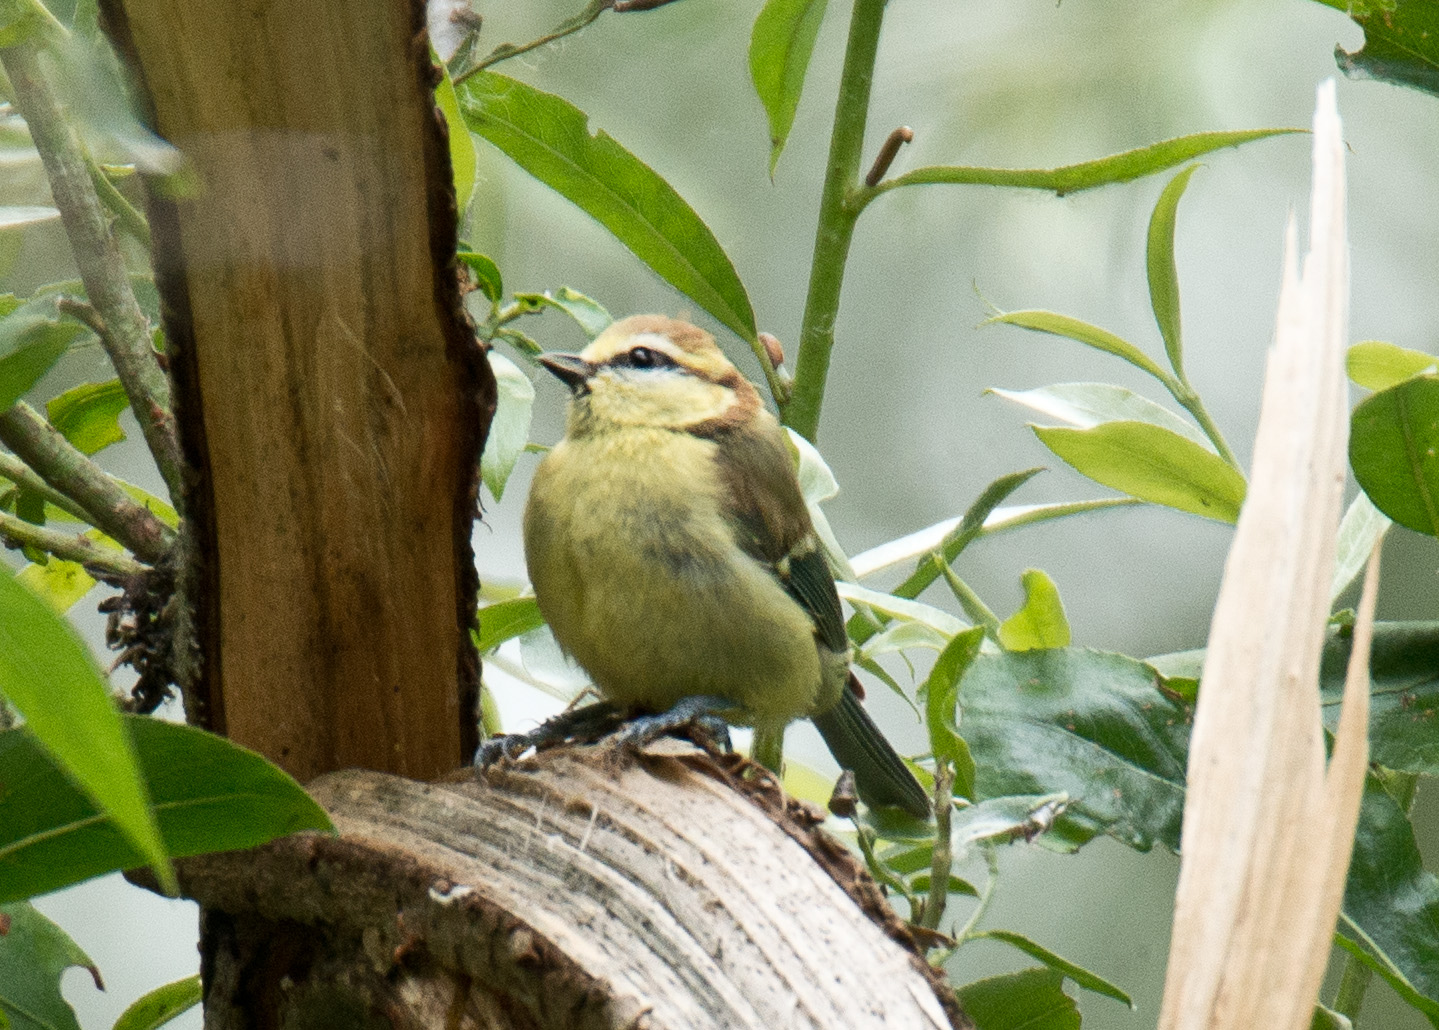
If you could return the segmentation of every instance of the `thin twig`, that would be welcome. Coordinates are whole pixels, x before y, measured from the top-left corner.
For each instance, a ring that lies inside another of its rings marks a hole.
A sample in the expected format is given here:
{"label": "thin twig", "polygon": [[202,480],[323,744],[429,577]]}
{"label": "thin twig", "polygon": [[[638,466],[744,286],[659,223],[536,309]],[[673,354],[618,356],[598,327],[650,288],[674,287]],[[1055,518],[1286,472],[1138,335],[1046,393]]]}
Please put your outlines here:
{"label": "thin twig", "polygon": [[871,168],[864,181],[867,187],[875,187],[881,181],[893,162],[903,144],[912,142],[914,135],[912,128],[902,125],[891,132],[880,149]]}
{"label": "thin twig", "polygon": [[84,509],[69,498],[54,489],[37,474],[15,456],[0,451],[0,476],[20,487],[23,491],[36,494],[46,502],[87,523],[90,523],[90,516]]}
{"label": "thin twig", "polygon": [[577,32],[591,24],[605,11],[618,7],[616,0],[593,0],[578,14],[562,22],[549,33],[523,44],[502,44],[471,66],[452,78],[456,87],[478,72],[497,63],[541,47]]}
{"label": "thin twig", "polygon": [[15,99],[47,172],[55,205],[59,209],[88,298],[109,332],[100,337],[131,403],[131,407],[172,498],[181,497],[180,457],[169,408],[169,384],[151,346],[148,321],[138,305],[106,209],[98,196],[85,153],[43,71],[37,46],[28,42],[0,50],[0,60],[11,81]]}
{"label": "thin twig", "polygon": [[145,217],[114,184],[105,171],[86,150],[84,156],[97,196],[114,217],[117,225],[143,245],[148,252],[152,246],[152,239],[148,222]]}
{"label": "thin twig", "polygon": [[981,843],[981,847],[986,861],[988,874],[986,884],[974,909],[965,923],[953,936],[961,945],[969,938],[982,918],[988,907],[998,882],[999,874],[997,851],[993,844]]}
{"label": "thin twig", "polygon": [[0,511],[0,538],[9,547],[31,547],[45,552],[59,559],[80,563],[87,571],[94,570],[107,580],[116,580],[137,575],[145,570],[146,566],[122,552],[103,547],[86,536],[34,525],[7,513]]}
{"label": "thin twig", "polygon": [[950,876],[952,867],[951,817],[953,809],[952,793],[955,774],[953,764],[945,760],[939,760],[935,769],[934,798],[936,821],[935,843],[931,855],[931,874],[929,890],[923,908],[921,926],[937,931],[946,909]]}
{"label": "thin twig", "polygon": [[114,480],[67,440],[28,404],[22,401],[0,414],[0,441],[52,487],[79,505],[88,521],[132,551],[143,561],[154,564],[169,550],[175,539],[175,533],[147,508],[133,500]]}
{"label": "thin twig", "polygon": [[936,565],[963,609],[973,622],[983,627],[985,632],[995,643],[999,643],[1000,621],[997,616],[968,585],[954,571],[949,562],[945,561],[942,553],[936,551],[931,556],[932,562]]}

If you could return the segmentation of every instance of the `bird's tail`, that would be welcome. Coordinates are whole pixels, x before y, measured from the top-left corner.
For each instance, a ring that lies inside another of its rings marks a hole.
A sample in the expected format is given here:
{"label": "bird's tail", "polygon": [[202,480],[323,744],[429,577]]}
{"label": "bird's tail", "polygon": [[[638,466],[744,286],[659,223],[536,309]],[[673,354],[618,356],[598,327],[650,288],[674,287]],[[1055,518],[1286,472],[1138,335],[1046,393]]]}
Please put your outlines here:
{"label": "bird's tail", "polygon": [[847,685],[838,705],[811,718],[839,765],[853,772],[857,791],[861,799],[871,807],[896,806],[922,820],[931,816],[931,806],[926,792],[868,715],[855,691]]}

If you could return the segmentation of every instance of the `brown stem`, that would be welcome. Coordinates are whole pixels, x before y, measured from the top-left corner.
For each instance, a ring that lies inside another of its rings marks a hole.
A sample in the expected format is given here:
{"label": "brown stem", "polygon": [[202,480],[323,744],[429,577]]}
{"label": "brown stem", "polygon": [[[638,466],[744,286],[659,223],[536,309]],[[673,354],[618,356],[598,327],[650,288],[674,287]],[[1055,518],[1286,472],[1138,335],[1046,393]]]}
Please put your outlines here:
{"label": "brown stem", "polygon": [[878,185],[888,170],[903,144],[911,142],[915,136],[913,130],[907,126],[901,126],[891,132],[880,149],[870,170],[864,179],[865,185],[872,188]]}
{"label": "brown stem", "polygon": [[34,525],[7,513],[0,511],[0,538],[7,546],[16,547],[25,546],[38,549],[60,559],[79,563],[108,581],[132,577],[144,571],[147,567],[124,553],[103,547],[85,536]]}
{"label": "brown stem", "polygon": [[169,550],[176,534],[147,508],[133,500],[114,480],[71,444],[27,403],[20,401],[0,415],[0,441],[53,488],[69,497],[86,512],[88,521],[132,551],[143,561],[154,564]]}
{"label": "brown stem", "polygon": [[173,499],[179,500],[181,490],[180,459],[169,410],[169,385],[151,347],[148,321],[138,305],[105,207],[98,196],[85,153],[66,119],[65,113],[41,66],[39,49],[30,42],[0,50],[0,63],[10,78],[16,102],[44,165],[90,304],[109,331],[100,337],[128,396],[136,419]]}

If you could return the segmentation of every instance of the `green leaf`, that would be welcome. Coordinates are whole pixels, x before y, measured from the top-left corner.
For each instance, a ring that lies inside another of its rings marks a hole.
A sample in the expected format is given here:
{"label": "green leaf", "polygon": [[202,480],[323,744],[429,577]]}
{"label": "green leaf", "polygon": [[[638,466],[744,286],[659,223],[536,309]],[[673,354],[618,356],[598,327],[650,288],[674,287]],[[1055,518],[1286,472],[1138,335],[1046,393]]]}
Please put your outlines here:
{"label": "green leaf", "polygon": [[441,72],[441,79],[435,88],[435,100],[447,129],[448,147],[458,212],[462,220],[470,202],[476,184],[477,162],[473,140],[461,115],[458,97],[448,67],[431,50],[431,58]]}
{"label": "green leaf", "polygon": [[[1439,1026],[1439,1004],[1419,992],[1401,971],[1384,957],[1370,952],[1364,945],[1340,932],[1335,932],[1334,943],[1356,959],[1364,966],[1376,973],[1409,1005],[1425,1015],[1432,1026]],[[1355,937],[1362,936],[1352,924],[1347,925],[1341,910],[1340,925],[1351,931]]]}
{"label": "green leaf", "polygon": [[1311,1022],[1310,1030],[1352,1030],[1352,1023],[1347,1017],[1322,1005],[1316,1005]]}
{"label": "green leaf", "polygon": [[1347,375],[1355,384],[1373,391],[1385,390],[1426,372],[1434,372],[1439,364],[1438,356],[1380,341],[1364,341],[1350,347],[1346,355]]}
{"label": "green leaf", "polygon": [[497,406],[491,423],[481,459],[482,479],[496,501],[501,499],[507,481],[528,440],[535,394],[533,385],[523,371],[502,354],[491,349],[488,359],[497,383]]}
{"label": "green leaf", "polygon": [[1058,816],[1069,806],[1069,796],[1062,793],[1041,795],[1016,795],[989,798],[959,811],[952,820],[951,847],[956,862],[967,860],[969,851],[976,843],[1007,844],[1021,839],[1029,840],[1049,830]]}
{"label": "green leaf", "polygon": [[1152,213],[1147,236],[1147,271],[1152,310],[1161,333],[1171,368],[1182,378],[1183,363],[1179,285],[1174,256],[1174,239],[1178,204],[1197,165],[1191,165],[1174,176],[1163,190]]}
{"label": "green leaf", "polygon": [[1043,310],[1025,310],[1001,313],[984,321],[981,326],[999,323],[1013,325],[1030,330],[1068,338],[1120,358],[1165,383],[1170,381],[1168,374],[1135,345],[1104,329],[1071,317]]}
{"label": "green leaf", "polygon": [[951,762],[955,772],[953,791],[955,795],[968,799],[974,799],[975,764],[955,722],[956,705],[955,700],[960,680],[979,652],[985,631],[979,626],[953,636],[936,660],[923,689],[926,712],[925,718],[933,757]]}
{"label": "green leaf", "polygon": [[1237,520],[1247,487],[1241,474],[1213,452],[1178,434],[1148,423],[1121,420],[1083,429],[1032,427],[1037,437],[1054,453],[1088,478],[1134,497],[1231,524]]}
{"label": "green leaf", "polygon": [[1365,46],[1357,52],[1347,52],[1336,46],[1335,54],[1336,62],[1346,75],[1355,78],[1371,78],[1409,87],[1439,96],[1439,8],[1423,0],[1317,0],[1349,15],[1365,31]]}
{"label": "green leaf", "polygon": [[[1439,775],[1439,622],[1377,622],[1371,654],[1371,696],[1369,722],[1370,759],[1388,768],[1427,775]],[[1332,731],[1337,727],[1345,674],[1352,645],[1350,630],[1330,627],[1322,656],[1320,681],[1325,726]]]}
{"label": "green leaf", "polygon": [[88,970],[99,989],[101,984],[98,970],[88,956],[57,926],[27,903],[0,905],[0,1017],[7,1017],[11,1030],[80,1030],[75,1014],[61,994],[61,979],[66,969],[77,966]]}
{"label": "green leaf", "polygon": [[1142,421],[1165,428],[1206,447],[1210,446],[1203,434],[1190,422],[1167,408],[1127,389],[1113,384],[1080,382],[1060,384],[1024,391],[1011,391],[993,387],[985,391],[1079,428],[1089,428],[1109,421]]}
{"label": "green leaf", "polygon": [[48,420],[72,444],[85,455],[92,455],[114,443],[124,440],[126,436],[118,422],[119,415],[129,406],[129,400],[119,380],[114,379],[101,383],[84,383],[64,392],[48,402],[46,408]]}
{"label": "green leaf", "polygon": [[481,654],[487,654],[505,642],[544,625],[544,621],[534,596],[515,598],[482,607],[478,613],[478,631],[474,638],[477,649]]}
{"label": "green leaf", "polygon": [[0,205],[0,231],[44,223],[60,218],[60,213],[57,208],[46,206],[26,206]]}
{"label": "green leaf", "polygon": [[1424,869],[1410,820],[1374,776],[1369,776],[1366,783],[1337,935],[1376,961],[1380,972],[1406,999],[1439,1026],[1439,879]]}
{"label": "green leaf", "polygon": [[1392,522],[1376,509],[1366,494],[1360,492],[1349,505],[1341,521],[1337,538],[1337,550],[1335,567],[1331,583],[1330,597],[1332,602],[1353,582],[1367,561],[1374,546],[1385,535]]}
{"label": "green leaf", "polygon": [[0,411],[8,408],[31,388],[47,372],[78,337],[87,332],[86,327],[61,315],[57,306],[57,298],[54,294],[41,296],[22,305],[0,319]]}
{"label": "green leaf", "polygon": [[[138,716],[125,716],[158,822],[164,852],[173,857],[248,848],[302,829],[332,830],[325,812],[285,773],[260,756],[196,728]],[[118,869],[132,868],[147,860],[101,811],[59,770],[26,727],[0,733],[0,781],[8,787],[0,802],[0,900],[37,895]]]}
{"label": "green leaf", "polygon": [[1071,640],[1071,632],[1057,587],[1042,570],[1030,569],[1023,573],[1021,579],[1026,598],[1022,607],[999,626],[999,642],[1007,651],[1019,651],[1068,647]]}
{"label": "green leaf", "polygon": [[132,1003],[114,1024],[113,1030],[155,1030],[200,1003],[203,995],[201,977],[197,974],[154,989]]}
{"label": "green leaf", "polygon": [[536,310],[546,307],[552,307],[569,315],[592,340],[602,333],[613,321],[612,317],[604,307],[589,297],[568,287],[562,287],[555,293],[521,293],[513,295],[515,300]]}
{"label": "green leaf", "polygon": [[976,788],[979,798],[1065,793],[1073,800],[1055,828],[1068,839],[1083,842],[1097,833],[1108,833],[1133,847],[1146,851],[1156,840],[1176,850],[1182,815],[1191,708],[1162,693],[1155,670],[1133,658],[1085,649],[1071,649],[980,654],[961,682],[958,698],[963,732],[977,764]]}
{"label": "green leaf", "polygon": [[17,580],[47,604],[57,613],[63,614],[76,604],[94,587],[96,580],[87,573],[79,563],[62,560],[49,555],[49,560],[43,564],[31,563],[20,570],[16,575]]}
{"label": "green leaf", "polygon": [[926,604],[862,587],[848,581],[837,581],[836,587],[840,597],[853,603],[866,605],[890,617],[919,623],[949,638],[970,628],[950,613]]}
{"label": "green leaf", "polygon": [[471,130],[497,146],[527,171],[599,221],[651,269],[748,342],[757,339],[755,321],[749,298],[729,259],[705,223],[664,179],[602,131],[591,136],[585,113],[559,97],[492,72],[482,70],[459,87],[461,109]]}
{"label": "green leaf", "polygon": [[1349,459],[1357,481],[1379,510],[1396,522],[1423,534],[1439,537],[1439,374],[1415,377],[1369,397],[1357,406],[1352,414]]}
{"label": "green leaf", "polygon": [[459,251],[456,258],[474,273],[479,290],[493,303],[498,303],[503,297],[503,283],[500,271],[495,262],[486,255],[471,251]]}
{"label": "green leaf", "polygon": [[[26,727],[99,808],[103,809],[134,849],[139,861],[150,864],[167,892],[174,893],[177,887],[125,726],[110,702],[108,690],[86,649],[66,622],[10,575],[0,575],[0,692],[26,720]],[[9,821],[0,819],[0,833],[9,832]],[[13,788],[15,781],[0,775],[0,782]],[[8,885],[9,877],[0,877]]]}
{"label": "green leaf", "polygon": [[749,65],[752,82],[768,116],[771,144],[769,170],[772,178],[792,125],[817,36],[827,5],[826,0],[768,0],[754,23],[749,50]]}
{"label": "green leaf", "polygon": [[977,1030],[1080,1030],[1081,1020],[1075,1001],[1062,990],[1064,974],[1041,966],[1018,972],[996,976],[973,982],[957,989],[956,997]]}
{"label": "green leaf", "polygon": [[1132,998],[1122,989],[1099,976],[1061,957],[1021,934],[1003,930],[989,930],[970,934],[967,939],[990,939],[1008,944],[1063,975],[1081,988],[1112,998],[1128,1006],[1132,1011],[1135,1007]]}
{"label": "green leaf", "polygon": [[959,166],[936,166],[917,169],[881,184],[875,193],[902,186],[928,184],[981,184],[1053,191],[1059,196],[1107,185],[1130,181],[1175,167],[1207,153],[1260,139],[1309,131],[1301,128],[1280,128],[1194,134],[1164,141],[1133,150],[1078,164],[1049,169],[1005,169]]}

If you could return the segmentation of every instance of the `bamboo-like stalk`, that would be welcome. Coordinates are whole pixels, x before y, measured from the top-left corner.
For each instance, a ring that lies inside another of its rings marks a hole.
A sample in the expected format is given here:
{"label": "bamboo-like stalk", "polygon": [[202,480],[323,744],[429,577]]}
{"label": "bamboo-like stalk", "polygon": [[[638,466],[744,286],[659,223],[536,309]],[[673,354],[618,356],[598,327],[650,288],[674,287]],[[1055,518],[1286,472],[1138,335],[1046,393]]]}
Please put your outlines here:
{"label": "bamboo-like stalk", "polygon": [[1295,229],[1291,221],[1274,348],[1269,359],[1250,488],[1225,571],[1213,622],[1190,754],[1181,872],[1160,1030],[1301,1030],[1309,1026],[1341,899],[1367,764],[1368,655],[1377,575],[1377,554],[1370,562],[1334,752],[1327,771],[1317,680],[1344,483],[1348,419],[1344,373],[1349,283],[1343,146],[1332,81],[1320,87],[1315,122],[1311,241],[1301,274],[1296,265]]}

